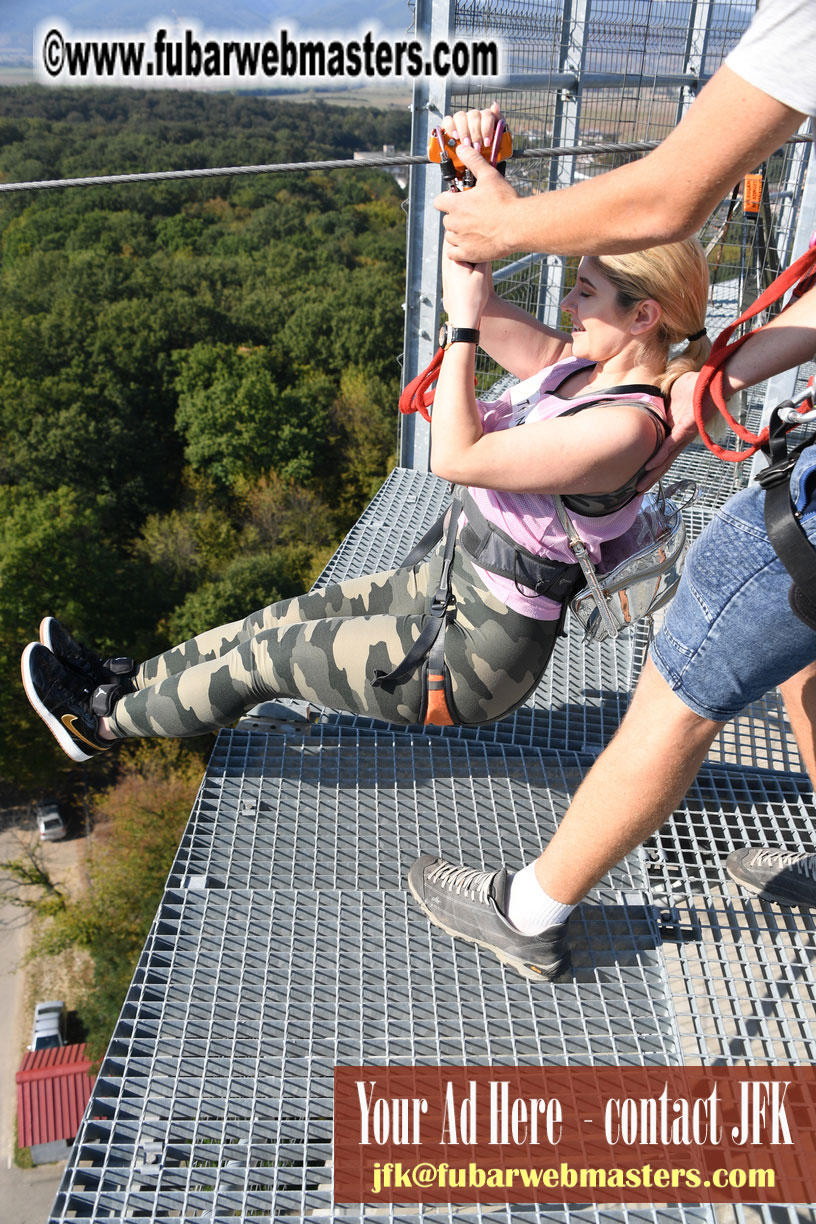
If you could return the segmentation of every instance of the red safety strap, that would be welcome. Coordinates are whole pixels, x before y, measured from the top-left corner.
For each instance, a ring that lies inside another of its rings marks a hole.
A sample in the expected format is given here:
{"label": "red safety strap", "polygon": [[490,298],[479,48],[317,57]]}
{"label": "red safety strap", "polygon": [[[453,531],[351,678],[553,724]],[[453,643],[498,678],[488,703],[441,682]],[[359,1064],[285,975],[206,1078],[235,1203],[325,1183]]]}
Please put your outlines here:
{"label": "red safety strap", "polygon": [[[417,412],[427,421],[431,421],[430,408],[433,403],[436,389],[435,384],[438,378],[445,349],[439,348],[426,369],[419,374],[403,389],[398,402],[399,410],[406,415]],[[474,376],[474,388],[477,384],[477,380]]]}
{"label": "red safety strap", "polygon": [[398,403],[400,412],[407,414],[418,412],[425,420],[430,422],[431,418],[429,409],[433,402],[435,391],[435,383],[438,377],[444,353],[443,349],[439,348],[427,368],[406,385],[401,394]]}
{"label": "red safety strap", "polygon": [[[789,289],[794,288],[794,297],[799,296],[813,285],[816,272],[816,247],[812,247],[774,280],[752,306],[718,336],[696,382],[693,399],[695,420],[701,437],[707,448],[719,458],[729,462],[741,462],[756,453],[769,438],[767,426],[757,435],[735,420],[728,410],[723,392],[723,365],[758,329],[753,329],[731,343],[730,338],[738,327],[764,310],[784,295]],[[703,402],[707,390],[733,432],[748,445],[748,449],[739,451],[726,449],[715,443],[707,433],[703,417]],[[800,410],[808,412],[812,408],[805,400]]]}

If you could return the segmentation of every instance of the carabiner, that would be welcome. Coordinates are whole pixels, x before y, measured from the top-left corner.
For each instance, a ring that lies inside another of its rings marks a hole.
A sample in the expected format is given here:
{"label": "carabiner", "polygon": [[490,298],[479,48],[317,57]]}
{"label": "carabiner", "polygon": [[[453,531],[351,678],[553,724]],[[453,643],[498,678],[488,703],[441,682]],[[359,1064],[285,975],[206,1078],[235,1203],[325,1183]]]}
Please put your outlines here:
{"label": "carabiner", "polygon": [[814,387],[809,384],[799,394],[778,407],[777,412],[780,418],[787,424],[796,425],[810,423],[816,421],[816,407],[804,413],[800,413],[797,406],[809,399],[814,404]]}

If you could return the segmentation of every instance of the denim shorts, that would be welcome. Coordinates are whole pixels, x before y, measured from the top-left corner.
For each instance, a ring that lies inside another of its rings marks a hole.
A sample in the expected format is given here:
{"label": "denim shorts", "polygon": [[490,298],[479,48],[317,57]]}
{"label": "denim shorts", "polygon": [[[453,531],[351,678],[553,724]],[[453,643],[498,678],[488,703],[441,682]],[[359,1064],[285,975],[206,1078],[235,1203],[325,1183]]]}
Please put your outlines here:
{"label": "denim shorts", "polygon": [[[791,580],[769,542],[764,522],[764,490],[754,483],[727,501],[690,549],[680,584],[651,650],[651,658],[672,690],[698,715],[714,721],[729,721],[750,703],[816,660],[816,634],[793,614],[788,599]],[[791,496],[801,515],[801,524],[812,543],[816,543],[816,446],[811,446],[799,457],[791,481]]]}

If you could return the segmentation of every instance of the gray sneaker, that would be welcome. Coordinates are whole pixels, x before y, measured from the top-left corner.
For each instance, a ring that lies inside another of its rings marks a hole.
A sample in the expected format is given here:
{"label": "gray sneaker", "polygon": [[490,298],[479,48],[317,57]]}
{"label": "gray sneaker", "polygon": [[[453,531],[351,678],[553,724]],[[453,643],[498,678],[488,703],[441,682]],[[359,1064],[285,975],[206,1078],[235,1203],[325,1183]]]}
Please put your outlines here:
{"label": "gray sneaker", "polygon": [[798,853],[766,848],[744,848],[731,853],[726,860],[726,871],[737,883],[766,900],[789,905],[804,905],[816,907],[816,854],[803,852]]}
{"label": "gray sneaker", "polygon": [[537,936],[525,936],[510,924],[505,916],[505,902],[508,879],[507,870],[481,871],[450,864],[431,855],[423,855],[414,862],[408,874],[409,889],[430,921],[452,936],[466,940],[491,951],[504,963],[515,969],[523,976],[532,980],[555,979],[569,967],[570,958],[566,943],[567,922],[548,928]]}

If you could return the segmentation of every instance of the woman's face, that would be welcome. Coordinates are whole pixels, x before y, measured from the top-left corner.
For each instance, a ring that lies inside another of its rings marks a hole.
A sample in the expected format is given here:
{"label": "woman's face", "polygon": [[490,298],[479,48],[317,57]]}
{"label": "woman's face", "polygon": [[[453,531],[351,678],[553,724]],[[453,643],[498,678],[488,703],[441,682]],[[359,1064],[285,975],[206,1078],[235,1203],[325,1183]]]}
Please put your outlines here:
{"label": "woman's face", "polygon": [[604,361],[619,354],[633,339],[631,326],[637,313],[637,306],[626,312],[622,312],[617,302],[617,291],[594,260],[583,258],[578,268],[575,286],[562,301],[562,308],[571,315],[573,352],[574,356],[585,357],[597,362]]}

